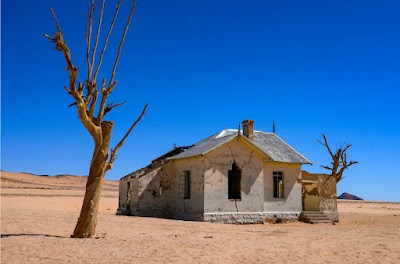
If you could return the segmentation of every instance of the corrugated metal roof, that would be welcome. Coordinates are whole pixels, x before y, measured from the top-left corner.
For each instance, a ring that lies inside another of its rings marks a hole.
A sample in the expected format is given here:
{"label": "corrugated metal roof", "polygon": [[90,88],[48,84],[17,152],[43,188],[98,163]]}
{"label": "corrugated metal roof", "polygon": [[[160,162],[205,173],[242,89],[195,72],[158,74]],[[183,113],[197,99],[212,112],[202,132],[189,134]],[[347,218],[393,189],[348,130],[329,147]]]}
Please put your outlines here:
{"label": "corrugated metal roof", "polygon": [[307,164],[311,164],[311,162],[291,146],[274,133],[269,133],[260,131],[256,131],[254,134],[254,144],[258,146],[268,156],[274,161],[280,162],[295,163]]}
{"label": "corrugated metal roof", "polygon": [[[247,140],[250,144],[252,144],[273,161],[289,163],[311,164],[311,162],[274,133],[270,133],[259,131],[254,131],[254,142]],[[224,130],[196,143],[191,148],[184,152],[169,158],[170,160],[186,158],[204,155],[223,144],[238,136],[238,130],[230,129],[226,129]],[[242,134],[241,137],[245,138]]]}
{"label": "corrugated metal roof", "polygon": [[191,148],[184,152],[169,158],[167,159],[178,159],[192,157],[201,155],[205,155],[207,153],[223,144],[228,141],[236,137],[237,133],[225,133],[229,130],[225,130],[221,132],[213,135],[205,139],[198,142],[191,147]]}

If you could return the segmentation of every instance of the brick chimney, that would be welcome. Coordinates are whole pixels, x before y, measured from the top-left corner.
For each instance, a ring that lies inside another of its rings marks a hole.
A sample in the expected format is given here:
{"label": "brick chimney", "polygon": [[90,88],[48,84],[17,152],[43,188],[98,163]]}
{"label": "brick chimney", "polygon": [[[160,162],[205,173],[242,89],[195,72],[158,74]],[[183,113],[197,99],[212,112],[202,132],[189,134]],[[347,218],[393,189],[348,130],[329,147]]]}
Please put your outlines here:
{"label": "brick chimney", "polygon": [[254,121],[252,120],[244,120],[243,122],[242,120],[243,131],[243,135],[249,139],[249,140],[254,141]]}

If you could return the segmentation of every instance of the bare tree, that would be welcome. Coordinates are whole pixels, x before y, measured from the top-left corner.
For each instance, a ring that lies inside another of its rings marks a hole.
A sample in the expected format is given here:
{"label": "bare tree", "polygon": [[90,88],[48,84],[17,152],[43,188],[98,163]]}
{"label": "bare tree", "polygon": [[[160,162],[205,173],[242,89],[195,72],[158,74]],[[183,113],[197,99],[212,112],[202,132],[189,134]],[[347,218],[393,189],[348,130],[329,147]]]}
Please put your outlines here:
{"label": "bare tree", "polygon": [[[109,150],[111,134],[113,127],[113,122],[104,120],[106,114],[115,108],[125,103],[107,103],[107,99],[117,84],[115,77],[116,71],[122,48],[136,5],[136,0],[133,0],[128,19],[127,20],[118,47],[108,82],[103,78],[99,84],[97,78],[100,70],[105,52],[123,0],[119,0],[115,7],[114,15],[101,48],[98,53],[99,43],[103,20],[103,16],[105,7],[105,0],[98,1],[90,0],[86,28],[86,51],[87,75],[84,82],[77,82],[78,70],[73,64],[70,50],[63,38],[63,32],[53,9],[50,10],[55,20],[57,28],[57,32],[50,36],[46,34],[44,36],[48,38],[63,55],[67,64],[66,69],[69,73],[69,84],[65,88],[69,95],[73,97],[74,103],[69,106],[76,106],[79,118],[81,122],[92,137],[94,141],[94,147],[84,199],[79,218],[72,237],[79,238],[89,238],[95,236],[102,185],[105,173],[112,168],[118,151],[137,124],[145,114],[148,105],[145,105],[141,113],[133,123],[119,142],[113,149]],[[94,19],[96,19],[97,23],[96,33],[93,34]]]}
{"label": "bare tree", "polygon": [[324,142],[317,140],[318,142],[326,147],[330,154],[332,159],[331,166],[332,167],[322,165],[320,166],[326,169],[331,171],[331,177],[335,178],[337,183],[338,182],[343,178],[343,174],[345,170],[349,168],[351,166],[358,163],[357,161],[352,161],[348,162],[347,159],[347,155],[346,151],[353,145],[351,144],[343,144],[341,147],[337,148],[335,153],[333,153],[329,145],[326,137],[324,133],[322,135]]}

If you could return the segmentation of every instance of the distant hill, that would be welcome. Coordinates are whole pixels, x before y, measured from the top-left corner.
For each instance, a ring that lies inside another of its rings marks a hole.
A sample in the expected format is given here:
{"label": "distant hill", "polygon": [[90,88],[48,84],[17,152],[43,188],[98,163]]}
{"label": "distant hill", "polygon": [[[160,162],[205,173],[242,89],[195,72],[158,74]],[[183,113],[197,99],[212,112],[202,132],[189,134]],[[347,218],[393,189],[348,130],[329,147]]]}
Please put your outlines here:
{"label": "distant hill", "polygon": [[339,199],[354,200],[363,200],[363,199],[357,196],[344,192],[344,194],[343,192],[340,196],[336,197]]}
{"label": "distant hill", "polygon": [[[50,176],[48,175],[34,175],[36,174],[21,172],[23,173],[7,172],[1,170],[1,188],[20,188],[24,189],[28,188],[39,189],[80,189],[84,190],[87,182],[87,176],[61,175]],[[119,182],[110,180],[104,180],[103,186],[103,190],[109,190],[118,191]]]}

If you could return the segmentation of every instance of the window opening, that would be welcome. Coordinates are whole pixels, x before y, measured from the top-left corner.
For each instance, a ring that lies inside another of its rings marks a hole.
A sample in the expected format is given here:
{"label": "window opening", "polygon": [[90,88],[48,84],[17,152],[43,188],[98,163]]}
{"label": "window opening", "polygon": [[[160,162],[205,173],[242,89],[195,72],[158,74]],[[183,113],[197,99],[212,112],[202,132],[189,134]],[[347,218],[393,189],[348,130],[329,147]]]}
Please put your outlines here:
{"label": "window opening", "polygon": [[232,165],[232,169],[228,171],[228,199],[241,199],[241,170],[235,162]]}
{"label": "window opening", "polygon": [[283,176],[283,172],[279,171],[274,171],[273,174],[273,194],[274,198],[283,198],[284,196],[284,187]]}
{"label": "window opening", "polygon": [[179,198],[188,199],[192,198],[191,197],[191,172],[189,171],[184,171],[182,175],[179,178],[179,195],[178,193]]}
{"label": "window opening", "polygon": [[132,200],[132,196],[131,187],[132,187],[131,185],[132,183],[128,181],[127,184],[127,195],[126,206],[129,211],[131,206]]}
{"label": "window opening", "polygon": [[190,199],[191,197],[191,172],[189,171],[185,171],[185,192],[184,199]]}

